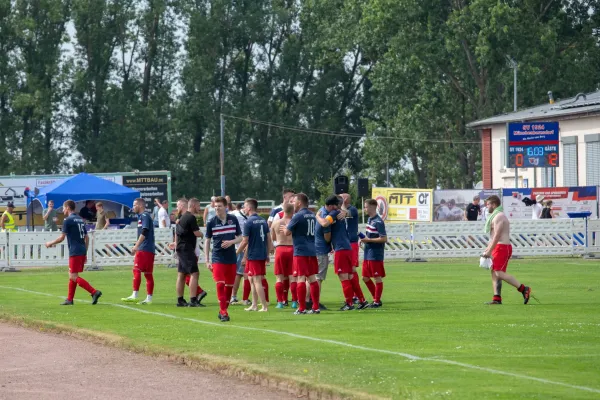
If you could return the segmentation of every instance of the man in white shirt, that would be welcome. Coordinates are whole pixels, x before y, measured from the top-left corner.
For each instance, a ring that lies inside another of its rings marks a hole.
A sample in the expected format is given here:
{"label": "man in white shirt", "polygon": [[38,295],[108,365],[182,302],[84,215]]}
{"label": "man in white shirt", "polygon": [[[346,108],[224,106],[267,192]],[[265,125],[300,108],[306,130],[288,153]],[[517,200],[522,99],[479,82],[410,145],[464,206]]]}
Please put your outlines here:
{"label": "man in white shirt", "polygon": [[159,209],[158,214],[159,228],[169,228],[171,225],[171,223],[168,211],[168,202],[169,201],[165,200],[162,203],[162,207]]}
{"label": "man in white shirt", "polygon": [[540,219],[543,209],[543,205],[542,203],[545,198],[543,195],[537,195],[536,198],[536,202],[532,207],[532,220],[536,220]]}

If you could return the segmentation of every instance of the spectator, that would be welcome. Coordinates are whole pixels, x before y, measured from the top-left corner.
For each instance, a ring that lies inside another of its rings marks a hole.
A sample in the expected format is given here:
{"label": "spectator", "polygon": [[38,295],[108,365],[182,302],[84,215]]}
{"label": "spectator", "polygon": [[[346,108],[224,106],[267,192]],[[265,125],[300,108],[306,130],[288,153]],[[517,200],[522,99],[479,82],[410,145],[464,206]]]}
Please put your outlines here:
{"label": "spectator", "polygon": [[48,204],[48,208],[44,209],[42,214],[44,222],[44,231],[58,231],[57,220],[58,220],[57,216],[57,212],[54,206],[54,201],[49,199]]}
{"label": "spectator", "polygon": [[552,206],[553,202],[549,200],[544,203],[544,204],[540,217],[540,219],[550,219],[555,218],[555,216],[552,210]]}
{"label": "spectator", "polygon": [[80,210],[79,214],[81,218],[88,222],[89,222],[95,218],[94,200],[87,200],[84,207]]}
{"label": "spectator", "polygon": [[537,195],[535,201],[535,202],[532,207],[532,220],[536,220],[540,219],[543,209],[543,200],[546,198],[542,195]]}
{"label": "spectator", "polygon": [[162,201],[162,206],[159,210],[158,213],[158,227],[161,228],[170,228],[171,224],[170,215],[169,217],[168,207],[169,205],[167,200]]}
{"label": "spectator", "polygon": [[227,212],[233,212],[235,208],[236,207],[232,205],[230,196],[228,195],[226,195],[225,198],[227,201],[227,208],[226,206]]}
{"label": "spectator", "polygon": [[477,194],[473,199],[473,202],[468,204],[466,208],[464,216],[465,216],[465,220],[472,221],[477,221],[481,213],[480,198]]}
{"label": "spectator", "polygon": [[96,215],[97,220],[96,223],[95,230],[101,230],[105,229],[110,225],[110,221],[107,217],[106,211],[104,210],[103,203],[101,202],[97,202],[96,205],[97,212]]}
{"label": "spectator", "polygon": [[212,195],[211,199],[211,203],[205,207],[204,214],[203,213],[204,226],[206,226],[211,219],[216,215],[215,205],[215,201],[216,197]]}
{"label": "spectator", "polygon": [[159,225],[158,213],[161,208],[161,203],[159,198],[155,198],[154,201],[155,206],[153,208],[152,215],[151,215],[153,222],[154,227],[158,227]]}
{"label": "spectator", "polygon": [[464,214],[463,210],[458,207],[456,207],[456,203],[454,199],[450,199],[448,202],[448,212],[446,216],[446,220],[449,221],[459,221],[463,219],[464,218]]}

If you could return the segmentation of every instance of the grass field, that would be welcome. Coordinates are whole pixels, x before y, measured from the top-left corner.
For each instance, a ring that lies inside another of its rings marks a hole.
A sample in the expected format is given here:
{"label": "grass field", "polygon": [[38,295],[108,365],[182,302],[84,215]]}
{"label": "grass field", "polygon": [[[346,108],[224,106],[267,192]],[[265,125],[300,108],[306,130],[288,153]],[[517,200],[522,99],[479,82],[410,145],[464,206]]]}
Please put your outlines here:
{"label": "grass field", "polygon": [[[511,261],[509,271],[532,288],[541,303],[524,306],[522,296],[506,283],[503,292],[504,306],[487,306],[482,303],[491,299],[490,274],[476,266],[476,261],[412,263],[388,263],[382,309],[346,312],[331,311],[316,315],[294,316],[290,310],[271,310],[268,314],[246,313],[241,306],[231,306],[231,323],[223,324],[218,321],[214,286],[205,268],[201,270],[201,285],[209,291],[205,309],[181,309],[174,306],[175,270],[157,267],[155,273],[156,286],[154,305],[121,307],[120,298],[130,294],[131,270],[125,267],[85,273],[85,277],[105,294],[96,307],[77,299],[89,300],[88,293],[78,287],[75,307],[58,306],[67,289],[67,268],[46,269],[0,274],[0,318],[36,321],[89,330],[124,338],[127,347],[197,358],[224,368],[229,364],[265,375],[301,381],[304,385],[326,387],[338,393],[359,393],[386,398],[428,399],[433,398],[456,399],[520,398],[529,399],[600,399],[600,263],[575,259],[520,259]],[[341,288],[334,275],[325,282],[323,303],[338,308],[341,303]],[[17,288],[47,294],[51,296],[21,291]],[[143,282],[141,296],[145,295]]]}

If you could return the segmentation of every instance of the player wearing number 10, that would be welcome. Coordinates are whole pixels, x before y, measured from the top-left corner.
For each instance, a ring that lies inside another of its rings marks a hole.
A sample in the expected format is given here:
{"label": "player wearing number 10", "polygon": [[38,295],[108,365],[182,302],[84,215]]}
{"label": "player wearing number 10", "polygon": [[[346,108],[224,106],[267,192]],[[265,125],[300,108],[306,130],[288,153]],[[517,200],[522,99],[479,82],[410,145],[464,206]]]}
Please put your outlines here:
{"label": "player wearing number 10", "polygon": [[307,313],[314,314],[319,314],[319,286],[317,282],[316,275],[318,272],[318,264],[315,247],[315,229],[316,221],[314,213],[308,209],[308,198],[304,192],[296,195],[295,205],[294,205],[296,213],[287,226],[281,228],[286,236],[292,236],[294,249],[293,264],[293,276],[298,278],[297,291],[297,295],[299,306],[294,314],[307,314],[306,307],[306,280],[310,281],[310,291],[312,303],[312,310]]}
{"label": "player wearing number 10", "polygon": [[102,292],[93,288],[85,279],[79,277],[79,273],[83,272],[86,259],[87,251],[89,240],[85,226],[82,218],[75,213],[75,202],[71,200],[66,200],[63,205],[63,212],[66,218],[63,223],[62,232],[58,238],[45,244],[47,248],[52,247],[59,243],[63,242],[66,236],[68,242],[69,254],[69,275],[68,298],[60,305],[73,305],[73,301],[77,285],[78,285],[90,293],[92,297],[92,304],[96,304],[98,300],[102,295]]}

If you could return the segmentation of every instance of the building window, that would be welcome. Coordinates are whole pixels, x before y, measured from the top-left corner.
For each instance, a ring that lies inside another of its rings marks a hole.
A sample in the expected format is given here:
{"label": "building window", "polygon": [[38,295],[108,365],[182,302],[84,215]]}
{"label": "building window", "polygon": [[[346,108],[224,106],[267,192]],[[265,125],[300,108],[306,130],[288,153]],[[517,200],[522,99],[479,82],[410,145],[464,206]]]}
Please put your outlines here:
{"label": "building window", "polygon": [[506,149],[507,151],[506,144],[506,140],[504,139],[500,139],[500,157],[501,165],[500,165],[502,170],[505,170],[507,165],[506,154]]}
{"label": "building window", "polygon": [[578,170],[577,137],[567,137],[563,139],[563,186],[578,186]]}
{"label": "building window", "polygon": [[586,145],[586,185],[591,186],[595,186],[600,185],[600,134],[593,134],[591,135],[585,135],[584,138]]}

